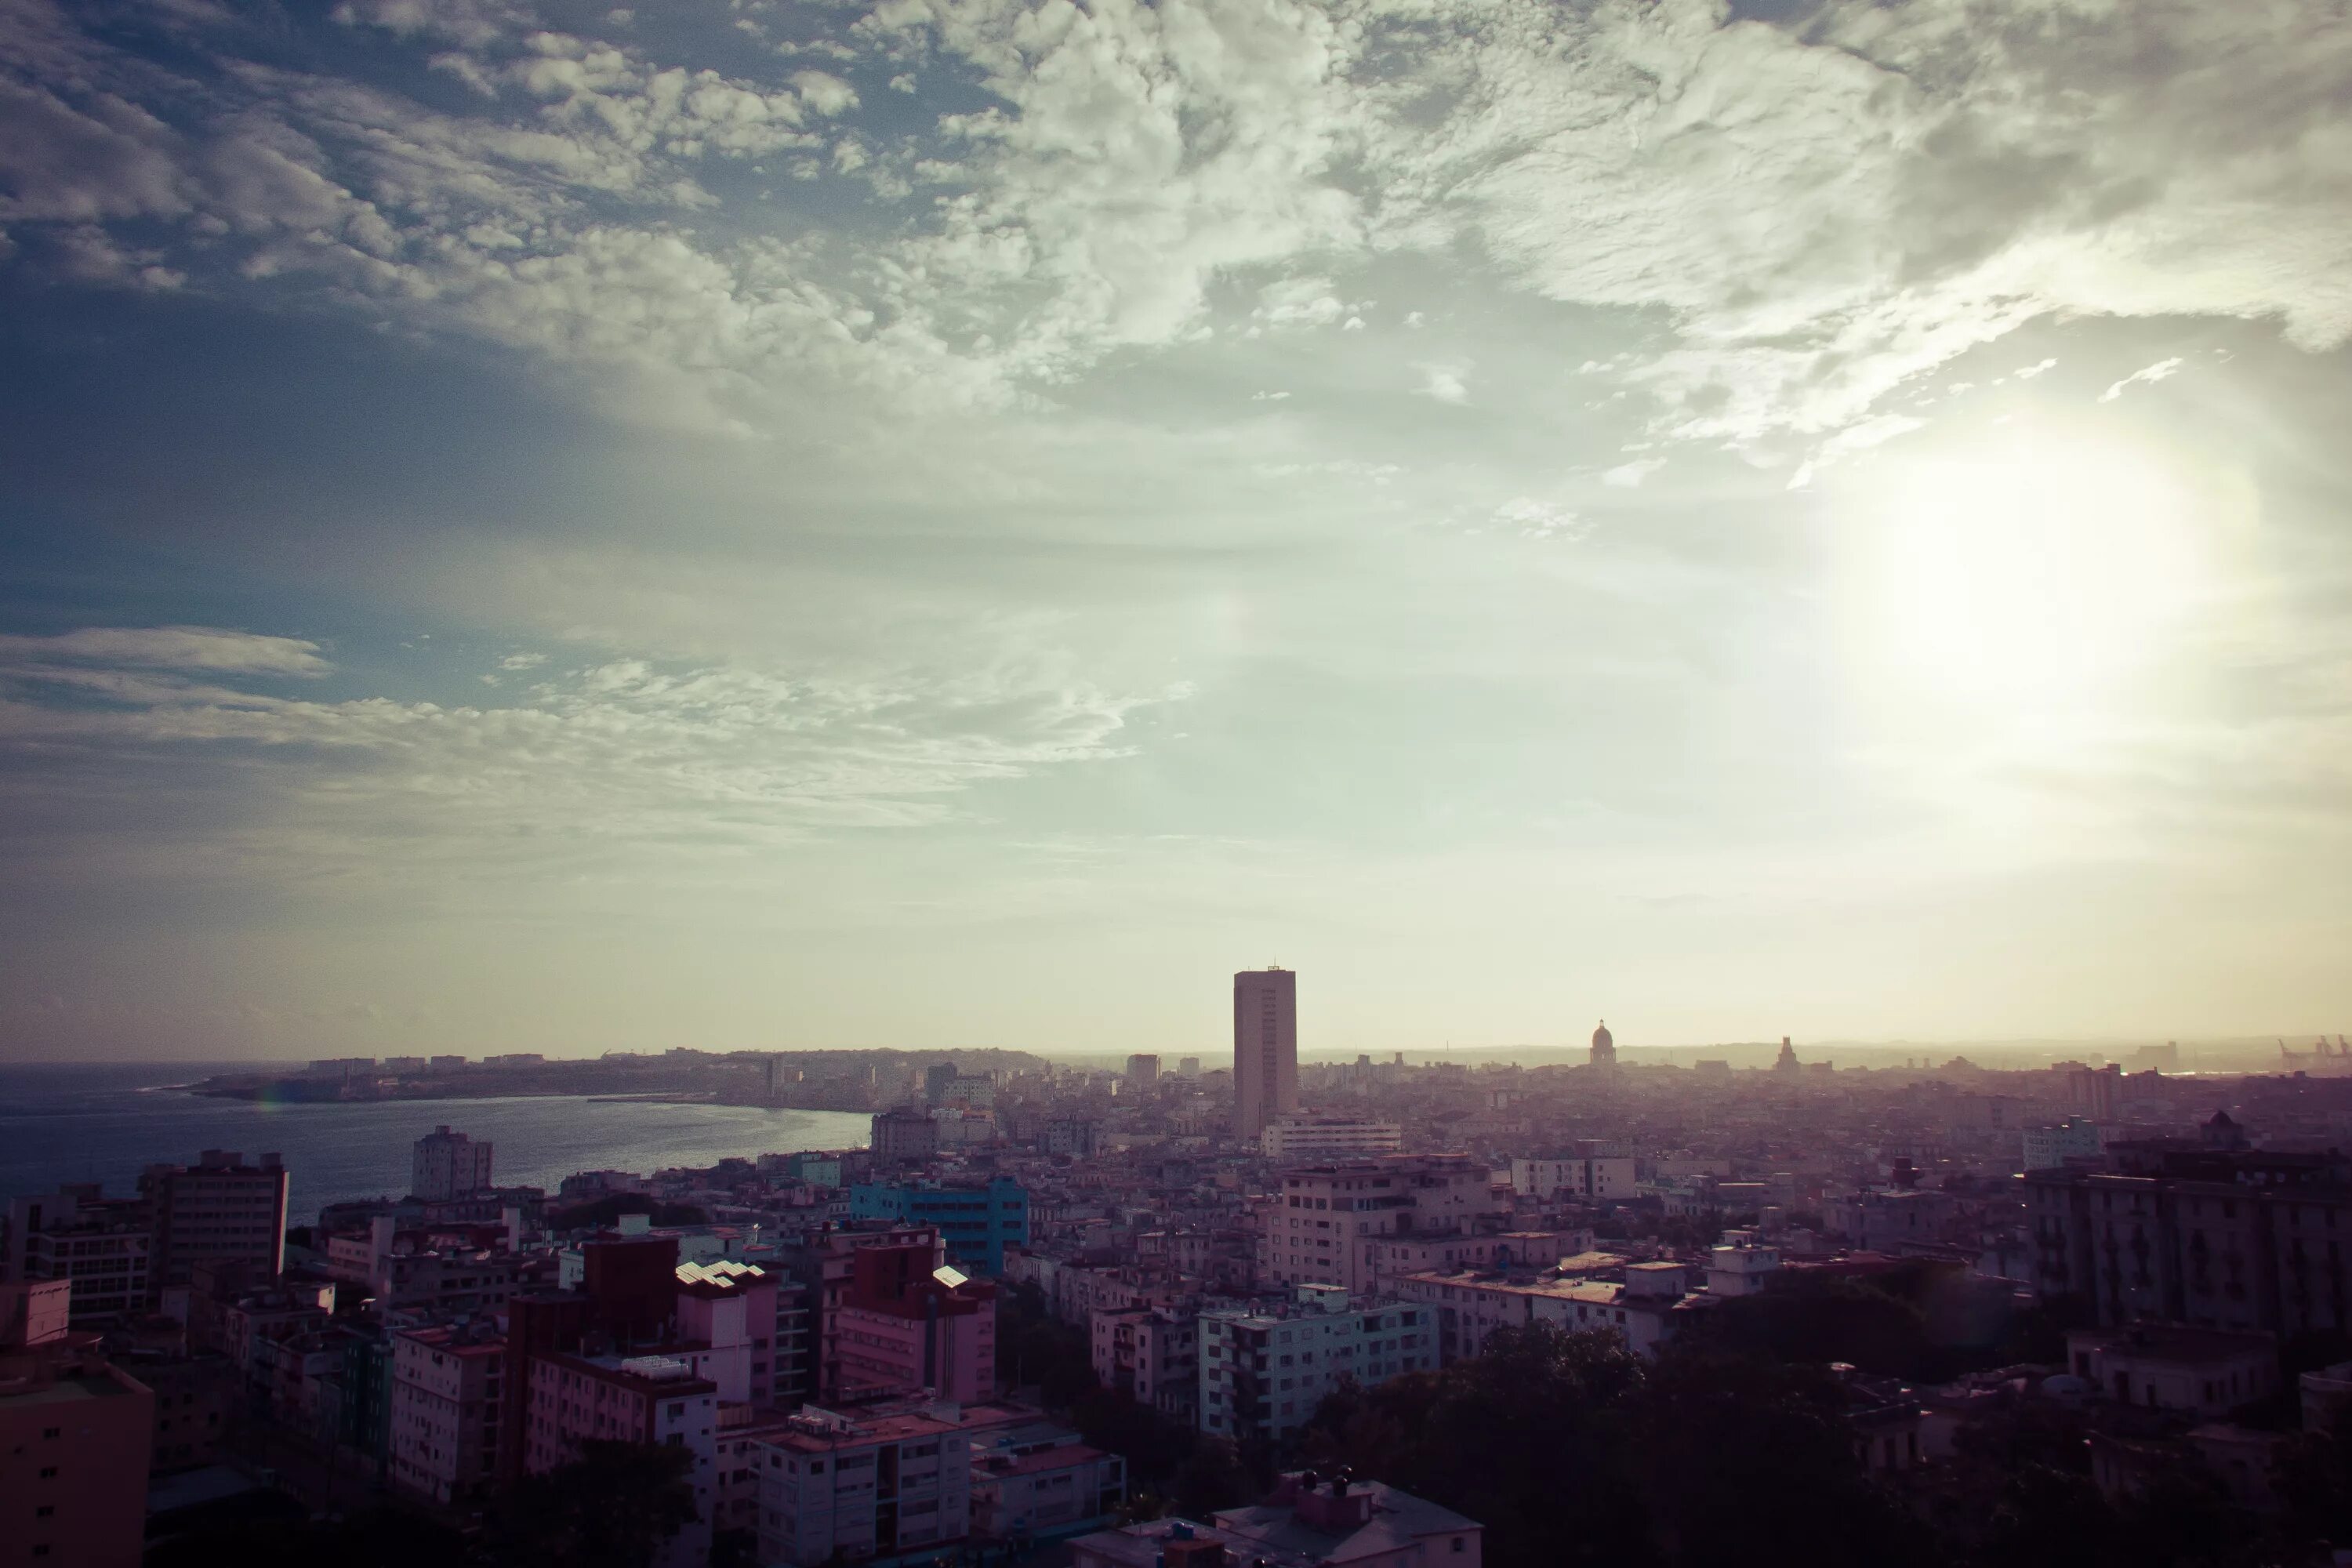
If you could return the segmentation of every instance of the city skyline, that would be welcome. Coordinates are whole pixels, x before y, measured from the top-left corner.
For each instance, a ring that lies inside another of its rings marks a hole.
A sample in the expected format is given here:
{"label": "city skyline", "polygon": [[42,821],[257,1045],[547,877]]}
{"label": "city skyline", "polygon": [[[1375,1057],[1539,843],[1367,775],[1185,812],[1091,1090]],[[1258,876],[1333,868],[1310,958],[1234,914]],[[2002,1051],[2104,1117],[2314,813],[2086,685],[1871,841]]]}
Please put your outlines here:
{"label": "city skyline", "polygon": [[2287,1037],[2352,1028],[2352,555],[2346,134],[2352,37],[2335,10],[2004,1],[1746,0],[1404,5],[1387,0],[595,6],[535,0],[362,0],[261,16],[210,5],[100,10],[20,0],[0,28],[0,1059],[271,1059],[400,1052],[1072,1044],[1210,1053],[1227,1030],[1216,974],[1274,959],[1314,976],[1316,1036],[1378,1053],[1447,1041],[1577,1040],[1603,1012],[1630,1040]]}

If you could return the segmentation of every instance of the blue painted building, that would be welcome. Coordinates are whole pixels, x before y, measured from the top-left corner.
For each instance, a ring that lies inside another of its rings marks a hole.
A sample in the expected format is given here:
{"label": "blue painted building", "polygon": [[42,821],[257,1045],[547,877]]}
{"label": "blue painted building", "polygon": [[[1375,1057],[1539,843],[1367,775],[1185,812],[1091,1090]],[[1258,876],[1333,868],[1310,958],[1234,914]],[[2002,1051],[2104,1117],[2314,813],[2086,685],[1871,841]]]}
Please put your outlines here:
{"label": "blue painted building", "polygon": [[852,1218],[877,1218],[936,1226],[946,1245],[950,1260],[960,1267],[994,1276],[1002,1272],[1007,1246],[1025,1246],[1029,1238],[1028,1195],[1024,1187],[1012,1177],[999,1176],[982,1185],[945,1186],[933,1184],[858,1184],[851,1188]]}

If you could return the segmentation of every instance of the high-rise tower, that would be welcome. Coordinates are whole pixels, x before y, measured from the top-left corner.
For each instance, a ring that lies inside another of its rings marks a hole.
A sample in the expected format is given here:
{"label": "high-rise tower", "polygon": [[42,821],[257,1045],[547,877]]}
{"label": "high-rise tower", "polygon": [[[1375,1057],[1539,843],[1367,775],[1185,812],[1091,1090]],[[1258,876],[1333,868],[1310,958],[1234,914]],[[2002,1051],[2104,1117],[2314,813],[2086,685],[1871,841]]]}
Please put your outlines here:
{"label": "high-rise tower", "polygon": [[1235,1106],[1233,1132],[1238,1138],[1255,1142],[1271,1121],[1298,1110],[1295,973],[1277,967],[1235,973],[1234,985]]}

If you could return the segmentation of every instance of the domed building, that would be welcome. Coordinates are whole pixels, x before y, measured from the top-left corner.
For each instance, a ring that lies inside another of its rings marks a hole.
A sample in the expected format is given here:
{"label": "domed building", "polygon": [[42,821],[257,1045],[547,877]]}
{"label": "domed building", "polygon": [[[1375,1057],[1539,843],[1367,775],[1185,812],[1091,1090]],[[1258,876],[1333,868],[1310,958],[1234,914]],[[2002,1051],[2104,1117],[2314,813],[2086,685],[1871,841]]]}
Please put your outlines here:
{"label": "domed building", "polygon": [[1590,1062],[1591,1066],[1601,1068],[1612,1068],[1617,1064],[1613,1037],[1603,1021],[1596,1028],[1591,1037]]}

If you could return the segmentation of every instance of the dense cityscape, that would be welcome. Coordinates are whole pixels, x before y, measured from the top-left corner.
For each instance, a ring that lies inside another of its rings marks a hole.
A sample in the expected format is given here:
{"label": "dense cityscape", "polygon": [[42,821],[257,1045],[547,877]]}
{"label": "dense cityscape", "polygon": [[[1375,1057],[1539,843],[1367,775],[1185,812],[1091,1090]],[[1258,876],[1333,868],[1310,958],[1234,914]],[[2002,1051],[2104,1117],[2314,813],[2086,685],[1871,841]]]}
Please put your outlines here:
{"label": "dense cityscape", "polygon": [[[292,1171],[272,1152],[161,1152],[130,1194],[84,1185],[9,1198],[0,1305],[0,1432],[10,1521],[0,1560],[102,1565],[281,1561],[825,1564],[1040,1562],[1089,1568],[1700,1562],[1736,1527],[1752,1560],[2325,1562],[2352,1529],[2352,1321],[2339,1228],[2352,1230],[2352,1078],[2325,1049],[2273,1076],[2185,1077],[2160,1047],[2135,1059],[1994,1072],[1959,1059],[1841,1070],[1784,1041],[1770,1068],[1630,1066],[1605,1024],[1575,1065],[1300,1061],[1296,974],[1275,968],[1234,975],[1233,1052],[1087,1068],[1004,1052],[827,1057],[824,1094],[875,1107],[866,1148],[751,1152],[704,1169],[579,1171],[551,1191],[499,1184],[493,1145],[441,1124],[415,1140],[408,1192],[289,1224]],[[322,1059],[298,1075],[325,1096],[480,1069],[451,1059]],[[789,1056],[671,1054],[673,1068],[750,1073],[778,1098],[804,1091],[810,1069]]]}

